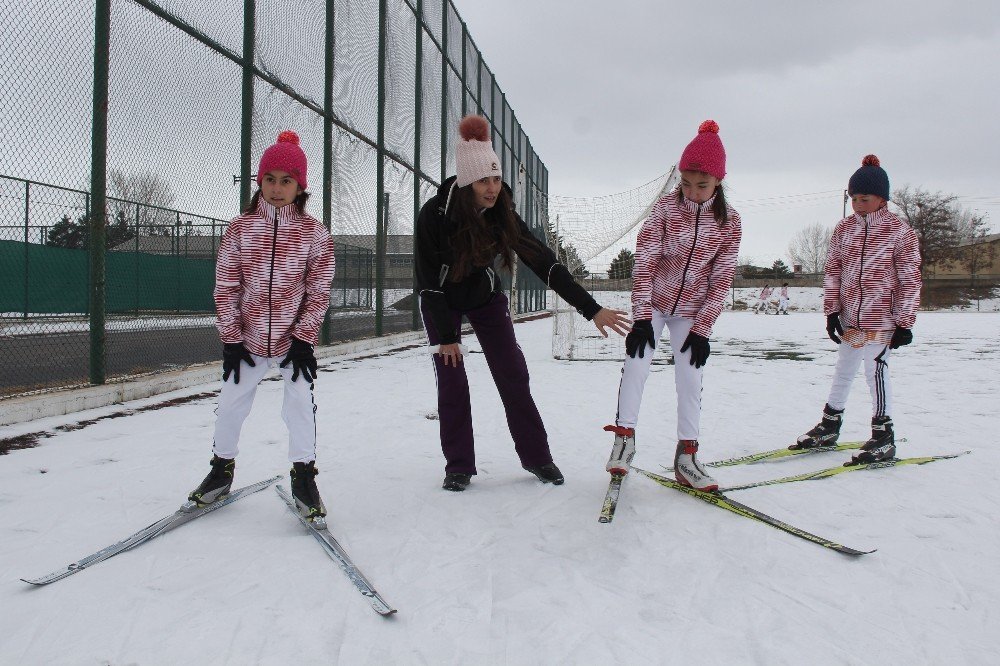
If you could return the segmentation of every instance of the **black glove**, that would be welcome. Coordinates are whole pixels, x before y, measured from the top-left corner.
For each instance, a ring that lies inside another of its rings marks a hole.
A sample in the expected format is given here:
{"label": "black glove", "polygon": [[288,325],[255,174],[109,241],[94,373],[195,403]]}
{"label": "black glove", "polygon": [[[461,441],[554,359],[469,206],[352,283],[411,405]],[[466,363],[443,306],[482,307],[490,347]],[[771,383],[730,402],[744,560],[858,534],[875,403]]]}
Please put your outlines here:
{"label": "black glove", "polygon": [[255,367],[255,363],[251,355],[245,348],[242,342],[237,343],[224,343],[223,356],[223,382],[227,381],[231,373],[234,375],[234,383],[238,385],[240,377],[240,365],[241,361],[245,361],[250,367]]}
{"label": "black glove", "polygon": [[292,337],[291,347],[281,363],[279,365],[280,368],[284,368],[291,362],[293,369],[292,382],[296,381],[300,372],[305,380],[310,383],[314,382],[317,374],[317,361],[314,355],[313,346],[296,338]]}
{"label": "black glove", "polygon": [[690,364],[694,365],[699,368],[707,364],[707,360],[710,354],[709,338],[690,332],[680,350],[682,353],[691,348],[691,357]]}
{"label": "black glove", "polygon": [[827,321],[826,330],[831,340],[840,345],[841,341],[837,334],[843,335],[843,330],[839,318],[839,312],[835,312],[827,315]]}
{"label": "black glove", "polygon": [[653,349],[655,349],[655,340],[651,320],[646,319],[634,320],[631,331],[626,337],[625,343],[626,347],[626,352],[629,357],[635,358],[637,351],[639,358],[644,358],[644,350],[647,343]]}
{"label": "black glove", "polygon": [[910,344],[912,342],[913,336],[911,329],[901,327],[897,326],[892,336],[890,343],[890,348],[893,349]]}

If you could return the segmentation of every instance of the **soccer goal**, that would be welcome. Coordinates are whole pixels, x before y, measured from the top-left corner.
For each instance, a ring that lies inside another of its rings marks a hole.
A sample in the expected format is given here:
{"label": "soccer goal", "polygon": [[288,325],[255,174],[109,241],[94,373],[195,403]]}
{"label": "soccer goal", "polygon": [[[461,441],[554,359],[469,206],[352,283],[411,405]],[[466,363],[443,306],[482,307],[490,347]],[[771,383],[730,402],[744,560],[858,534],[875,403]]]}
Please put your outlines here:
{"label": "soccer goal", "polygon": [[[675,166],[657,179],[629,191],[600,197],[573,198],[552,196],[548,199],[549,244],[578,281],[605,307],[631,312],[631,277],[636,239],[640,228],[657,200],[672,190],[680,179]],[[552,353],[554,358],[566,360],[606,360],[621,361],[624,357],[624,344],[620,336],[613,334],[606,339],[570,305],[550,291],[550,299],[553,322]]]}

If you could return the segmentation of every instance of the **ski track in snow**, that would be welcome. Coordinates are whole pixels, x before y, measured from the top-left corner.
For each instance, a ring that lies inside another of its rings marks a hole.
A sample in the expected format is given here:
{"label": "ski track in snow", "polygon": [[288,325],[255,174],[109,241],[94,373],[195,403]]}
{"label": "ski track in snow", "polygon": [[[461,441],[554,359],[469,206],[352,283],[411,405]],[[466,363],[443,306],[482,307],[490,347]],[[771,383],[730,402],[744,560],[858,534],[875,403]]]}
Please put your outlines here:
{"label": "ski track in snow", "polygon": [[[440,490],[443,473],[431,361],[424,346],[325,361],[316,385],[319,486],[330,511],[331,530],[398,615],[381,619],[269,488],[57,583],[36,589],[17,580],[47,573],[119,540],[176,509],[208,470],[217,386],[209,385],[74,415],[5,428],[4,438],[40,432],[36,446],[0,458],[0,664],[282,664],[293,658],[303,664],[557,664],[728,662],[742,664],[979,664],[1000,662],[995,606],[1000,593],[998,452],[993,444],[1000,355],[1000,313],[919,313],[913,345],[890,356],[900,457],[974,451],[959,459],[742,491],[733,498],[786,522],[850,546],[879,550],[861,558],[848,558],[653,483],[634,472],[626,481],[613,523],[596,523],[608,478],[603,466],[612,440],[600,428],[613,420],[620,364],[554,361],[550,354],[550,319],[516,325],[556,461],[568,479],[563,486],[544,485],[519,467],[500,401],[475,338],[466,338],[479,473],[464,494]],[[818,312],[766,317],[727,311],[716,326],[703,396],[701,455],[706,461],[780,447],[817,422],[837,358]],[[235,485],[246,485],[287,470],[285,429],[280,417],[281,383],[262,382],[242,437]],[[654,471],[671,462],[676,429],[672,367],[656,364],[646,386],[635,464]],[[851,456],[843,452],[713,470],[728,486],[838,465]],[[866,439],[870,411],[867,387],[859,371],[848,403],[843,439]],[[157,409],[149,407],[183,396],[201,396]]]}

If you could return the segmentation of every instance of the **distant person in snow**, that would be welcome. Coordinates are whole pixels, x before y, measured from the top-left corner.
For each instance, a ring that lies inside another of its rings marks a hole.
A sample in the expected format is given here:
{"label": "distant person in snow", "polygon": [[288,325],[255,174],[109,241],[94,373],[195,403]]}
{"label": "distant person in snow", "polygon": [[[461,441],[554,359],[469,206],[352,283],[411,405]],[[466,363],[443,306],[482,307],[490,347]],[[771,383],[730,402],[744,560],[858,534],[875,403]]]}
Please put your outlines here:
{"label": "distant person in snow", "polygon": [[890,193],[888,176],[875,155],[868,155],[850,179],[848,189],[854,213],[837,224],[831,238],[824,275],[824,306],[828,336],[840,346],[832,386],[820,423],[799,438],[790,449],[811,448],[837,443],[848,394],[859,365],[863,362],[872,400],[871,437],[847,465],[872,463],[893,458],[896,452],[892,418],[892,394],[889,369],[890,350],[910,344],[921,291],[920,257],[918,239],[913,228],[886,208]]}
{"label": "distant person in snow", "polygon": [[241,427],[251,408],[258,384],[275,365],[284,380],[283,418],[289,430],[289,454],[292,493],[299,511],[312,522],[321,523],[326,511],[315,483],[316,433],[313,394],[317,365],[313,350],[328,307],[335,264],[332,236],[322,223],[306,213],[307,160],[296,133],[287,130],[279,135],[278,141],[263,152],[257,172],[258,189],[243,214],[229,222],[219,246],[214,297],[217,310],[217,325],[223,345],[223,382],[219,398],[210,473],[188,499],[204,505],[226,498],[232,485]]}
{"label": "distant person in snow", "polygon": [[788,292],[788,283],[783,283],[780,290],[778,307],[776,313],[777,314],[788,314],[789,297]]}
{"label": "distant person in snow", "polygon": [[709,337],[725,302],[734,277],[741,236],[740,215],[727,203],[721,182],[726,173],[726,154],[715,122],[707,119],[683,152],[678,167],[682,178],[679,187],[656,202],[638,235],[633,274],[632,301],[634,324],[626,339],[626,354],[619,391],[615,424],[604,428],[616,435],[606,469],[613,474],[626,474],[635,451],[635,431],[645,383],[649,375],[653,352],[664,328],[668,328],[674,361],[674,375],[677,397],[677,443],[674,460],[675,476],[679,483],[702,490],[717,490],[718,484],[697,461],[703,371],[710,353]]}
{"label": "distant person in snow", "polygon": [[767,285],[765,285],[758,296],[758,301],[754,309],[755,314],[759,314],[761,311],[766,315],[769,307],[768,300],[772,293],[772,289]]}
{"label": "distant person in snow", "polygon": [[443,489],[462,492],[477,473],[475,455],[471,404],[461,334],[461,322],[464,314],[475,332],[505,408],[507,421],[521,466],[545,483],[562,484],[565,479],[553,460],[545,428],[530,391],[528,368],[514,333],[509,307],[497,269],[511,270],[515,255],[537,276],[607,336],[606,327],[624,336],[630,323],[625,312],[603,308],[572,277],[550,249],[537,239],[515,212],[509,187],[502,179],[501,161],[492,148],[488,122],[482,116],[465,116],[459,126],[460,137],[456,146],[456,175],[444,181],[435,195],[421,208],[416,224],[416,273],[421,309],[436,372],[441,444],[446,463]]}

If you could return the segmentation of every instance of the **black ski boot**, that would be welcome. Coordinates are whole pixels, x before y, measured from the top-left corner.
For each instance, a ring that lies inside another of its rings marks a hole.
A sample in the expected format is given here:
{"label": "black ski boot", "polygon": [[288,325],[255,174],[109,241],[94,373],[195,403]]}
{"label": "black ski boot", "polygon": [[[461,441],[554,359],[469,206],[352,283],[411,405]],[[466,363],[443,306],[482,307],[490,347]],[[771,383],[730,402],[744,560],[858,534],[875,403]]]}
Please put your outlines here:
{"label": "black ski boot", "polygon": [[787,447],[792,450],[813,448],[836,444],[843,420],[843,410],[836,410],[826,404],[823,410],[822,420],[816,426],[806,433],[798,437],[796,444]]}
{"label": "black ski boot", "polygon": [[213,455],[211,462],[212,469],[199,486],[188,497],[189,501],[195,502],[199,506],[204,506],[227,498],[233,481],[236,460],[223,458]]}
{"label": "black ski boot", "polygon": [[845,466],[864,465],[894,459],[896,452],[893,427],[891,417],[884,416],[872,418],[872,437],[861,447],[861,451],[853,457],[852,461],[845,463]]}
{"label": "black ski boot", "polygon": [[451,473],[446,473],[442,486],[443,489],[455,492],[463,491],[471,483],[471,475],[462,473],[449,472]]}
{"label": "black ski boot", "polygon": [[290,472],[291,492],[300,513],[311,522],[324,522],[319,520],[326,516],[327,512],[319,494],[315,479],[319,472],[315,467],[315,460],[308,463],[295,462]]}
{"label": "black ski boot", "polygon": [[535,467],[522,466],[525,470],[530,472],[535,475],[538,479],[544,483],[551,483],[554,485],[562,485],[564,482],[564,477],[554,462]]}

